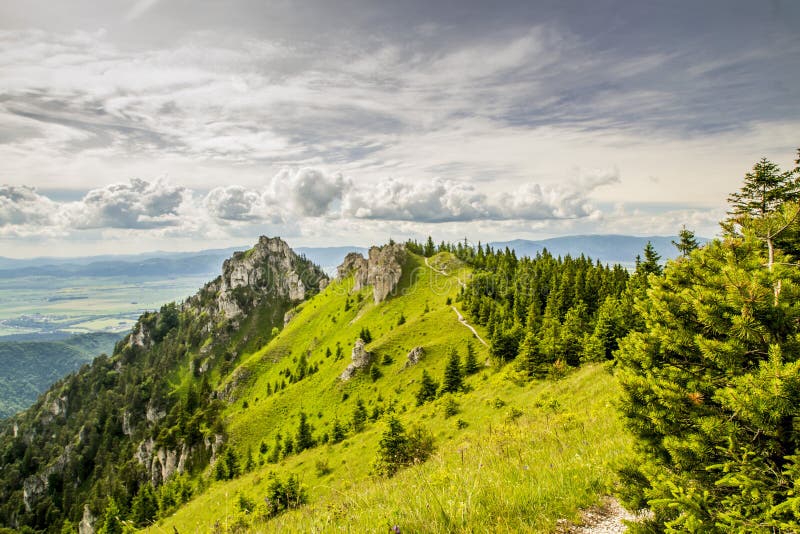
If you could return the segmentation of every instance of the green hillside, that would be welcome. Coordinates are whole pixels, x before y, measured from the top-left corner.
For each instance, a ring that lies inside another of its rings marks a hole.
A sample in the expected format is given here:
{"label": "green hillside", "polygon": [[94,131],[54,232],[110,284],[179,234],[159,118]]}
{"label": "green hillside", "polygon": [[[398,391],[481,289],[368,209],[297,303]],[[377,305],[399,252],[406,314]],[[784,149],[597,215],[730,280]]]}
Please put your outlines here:
{"label": "green hillside", "polygon": [[83,365],[102,353],[111,354],[120,336],[112,333],[91,333],[73,336],[63,341],[32,341],[18,342],[8,341],[0,342],[0,367],[3,371],[0,375],[0,419],[10,416],[30,406],[40,394],[56,381],[68,373],[78,370]]}
{"label": "green hillside", "polygon": [[[238,383],[224,417],[237,456],[243,464],[252,456],[253,470],[237,480],[216,482],[151,531],[212,531],[214,526],[304,532],[337,527],[363,532],[396,524],[411,532],[436,532],[508,529],[515,530],[552,530],[560,517],[576,518],[578,509],[594,503],[611,488],[613,462],[629,450],[629,441],[611,405],[617,393],[616,382],[603,366],[589,366],[559,381],[530,382],[511,367],[500,370],[488,365],[489,352],[460,321],[452,306],[471,270],[446,252],[429,259],[432,270],[419,255],[409,256],[399,288],[401,294],[377,305],[372,302],[370,287],[352,293],[353,278],[332,282],[324,292],[299,306],[297,314],[275,340],[243,361],[235,375],[252,377]],[[373,464],[389,413],[394,413],[405,426],[421,425],[433,434],[436,451],[432,459],[387,481],[374,475]],[[415,401],[423,369],[440,382],[452,348],[464,357],[470,344],[483,368],[466,379],[467,390],[417,407]],[[267,522],[263,502],[274,472],[281,481],[295,474],[308,492],[309,506]],[[375,380],[367,370],[345,383],[337,379],[349,362],[353,342],[366,327],[374,338],[366,347],[373,355],[381,376]],[[274,463],[275,436],[296,436],[301,412],[307,415],[316,441],[329,441]],[[369,415],[363,432],[350,431],[342,443],[330,443],[334,422],[350,425],[358,400],[362,400]],[[303,356],[316,372],[269,395],[297,366]],[[407,366],[407,352],[419,345],[426,353],[417,365]],[[343,347],[344,358],[336,359],[337,347]],[[246,502],[256,504],[248,513]]]}

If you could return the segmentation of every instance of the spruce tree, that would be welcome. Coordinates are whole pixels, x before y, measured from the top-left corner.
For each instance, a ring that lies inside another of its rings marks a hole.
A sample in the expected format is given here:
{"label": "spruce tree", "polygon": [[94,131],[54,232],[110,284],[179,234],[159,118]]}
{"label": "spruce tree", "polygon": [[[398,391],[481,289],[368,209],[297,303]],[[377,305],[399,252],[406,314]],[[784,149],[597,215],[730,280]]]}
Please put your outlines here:
{"label": "spruce tree", "polygon": [[358,399],[352,417],[352,427],[354,432],[361,432],[364,428],[367,418],[367,412],[363,402],[361,399]]}
{"label": "spruce tree", "polygon": [[313,447],[315,443],[313,438],[311,425],[308,423],[306,414],[301,410],[300,416],[295,442],[296,452],[301,452],[309,448]]}
{"label": "spruce tree", "polygon": [[[798,531],[796,488],[800,471],[798,412],[800,393],[800,269],[779,260],[768,270],[765,249],[747,228],[743,237],[730,236],[723,242],[715,241],[683,261],[670,263],[664,278],[655,278],[646,298],[638,300],[637,308],[644,321],[644,330],[631,333],[621,342],[618,357],[621,369],[619,374],[624,393],[622,407],[629,428],[637,437],[638,462],[622,472],[632,490],[623,495],[632,508],[647,504],[655,515],[653,524],[657,530],[705,532]],[[773,292],[776,285],[783,287],[778,295]]]}
{"label": "spruce tree", "polygon": [[463,389],[463,375],[461,367],[460,358],[456,349],[452,348],[445,368],[443,381],[442,384],[442,393],[454,393]]}
{"label": "spruce tree", "polygon": [[519,353],[516,360],[516,366],[518,370],[523,372],[530,376],[534,376],[541,370],[542,362],[542,358],[538,346],[538,341],[534,332],[529,330],[519,348]]}
{"label": "spruce tree", "polygon": [[399,420],[395,416],[390,416],[387,421],[387,428],[382,435],[379,445],[377,456],[375,463],[375,469],[378,474],[391,477],[397,472],[399,468],[410,463],[408,444],[408,439],[405,430]]}
{"label": "spruce tree", "polygon": [[334,419],[331,432],[331,438],[330,438],[333,443],[338,443],[344,440],[346,436],[346,430],[343,425],[341,425],[338,419]]}
{"label": "spruce tree", "polygon": [[158,511],[158,502],[152,485],[149,482],[141,485],[138,492],[134,498],[132,503],[131,514],[131,518],[134,524],[138,527],[143,527],[149,524],[156,518]]}
{"label": "spruce tree", "polygon": [[793,171],[782,172],[778,165],[763,157],[744,177],[744,184],[741,189],[728,197],[728,201],[732,208],[729,214],[734,217],[745,215],[755,218],[763,217],[768,214],[775,211],[782,204],[788,201],[800,200],[800,175],[796,175]]}
{"label": "spruce tree", "polygon": [[104,513],[103,523],[98,531],[98,534],[123,534],[123,524],[120,515],[120,511],[115,499],[110,497]]}
{"label": "spruce tree", "polygon": [[471,340],[467,342],[466,355],[464,363],[464,375],[470,375],[474,374],[480,370],[480,366],[478,362],[474,346]]}
{"label": "spruce tree", "polygon": [[584,337],[588,328],[587,310],[586,306],[583,302],[579,302],[568,310],[561,328],[559,332],[558,351],[568,365],[575,366],[579,365],[583,347]]}
{"label": "spruce tree", "polygon": [[692,251],[697,249],[699,245],[694,233],[686,228],[684,224],[679,233],[679,241],[672,241],[672,243],[678,250],[683,257],[688,256]]}
{"label": "spruce tree", "polygon": [[637,274],[647,275],[651,274],[662,275],[663,269],[659,262],[661,258],[650,241],[648,241],[644,249],[644,260],[640,262],[637,268]]}
{"label": "spruce tree", "polygon": [[436,381],[435,382],[425,369],[423,371],[420,386],[416,396],[416,403],[418,407],[425,403],[436,398],[439,385]]}

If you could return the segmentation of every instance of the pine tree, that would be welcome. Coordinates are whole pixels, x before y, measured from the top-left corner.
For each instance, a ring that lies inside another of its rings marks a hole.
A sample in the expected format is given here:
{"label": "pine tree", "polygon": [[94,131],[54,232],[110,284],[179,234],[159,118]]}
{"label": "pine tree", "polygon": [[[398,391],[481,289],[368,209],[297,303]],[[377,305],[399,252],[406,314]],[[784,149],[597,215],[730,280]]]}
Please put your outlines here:
{"label": "pine tree", "polygon": [[443,393],[454,393],[463,389],[463,375],[461,367],[460,357],[456,349],[452,348],[446,365],[441,389]]}
{"label": "pine tree", "polygon": [[387,419],[387,428],[382,435],[379,445],[375,466],[375,471],[381,475],[391,477],[399,470],[399,468],[410,463],[408,444],[408,439],[405,430],[399,420],[396,417],[392,416]]}
{"label": "pine tree", "polygon": [[672,243],[678,250],[683,257],[687,257],[691,252],[699,247],[698,241],[696,240],[694,232],[687,229],[684,224],[679,233],[679,241],[672,241]]}
{"label": "pine tree", "polygon": [[225,467],[227,471],[228,477],[230,479],[238,477],[241,473],[241,468],[238,455],[232,446],[228,446],[225,451],[224,456]]}
{"label": "pine tree", "polygon": [[433,380],[426,370],[423,370],[422,377],[420,383],[420,388],[417,393],[416,398],[416,403],[418,407],[425,403],[436,398],[439,384]]}
{"label": "pine tree", "polygon": [[364,342],[365,344],[369,344],[372,340],[372,336],[368,328],[366,327],[362,327],[359,336]]}
{"label": "pine tree", "polygon": [[[655,514],[655,523],[676,531],[712,532],[797,531],[797,498],[794,493],[800,472],[799,433],[796,424],[800,394],[800,268],[778,262],[771,270],[766,267],[765,249],[745,227],[744,238],[730,236],[723,242],[715,241],[680,262],[670,262],[665,277],[655,279],[647,297],[636,304],[645,322],[645,329],[630,334],[619,344],[620,379],[624,392],[622,408],[629,427],[638,438],[638,460],[622,473],[633,490],[623,496],[633,508],[646,503]],[[779,283],[784,288],[777,298],[772,289]]]}
{"label": "pine tree", "polygon": [[435,246],[431,236],[428,236],[427,240],[424,246],[423,253],[424,257],[432,257],[435,253]]}
{"label": "pine tree", "polygon": [[637,267],[637,274],[645,275],[645,276],[650,274],[661,275],[663,271],[663,269],[659,262],[661,258],[650,241],[648,241],[644,249],[644,259]]}
{"label": "pine tree", "polygon": [[131,518],[134,524],[138,527],[143,527],[149,524],[156,518],[158,511],[158,502],[152,485],[149,482],[141,485],[138,492],[134,498],[132,503],[131,514]]}
{"label": "pine tree", "polygon": [[603,302],[598,310],[591,341],[591,351],[584,350],[584,360],[593,361],[613,358],[613,353],[618,347],[618,340],[622,338],[629,329],[623,314],[623,304],[619,299],[609,296]]}
{"label": "pine tree", "polygon": [[474,346],[472,341],[467,341],[466,354],[464,365],[464,375],[470,375],[474,374],[480,370],[480,366],[478,363],[476,354]]}
{"label": "pine tree", "polygon": [[103,523],[98,531],[98,534],[123,534],[123,524],[120,515],[120,511],[115,499],[110,497],[104,513]]}
{"label": "pine tree", "polygon": [[360,432],[364,429],[367,418],[367,412],[363,402],[361,399],[358,399],[352,417],[352,427],[354,432]]}
{"label": "pine tree", "polygon": [[559,333],[558,352],[568,365],[575,366],[579,365],[583,347],[584,336],[588,329],[587,310],[586,305],[582,302],[578,302],[575,306],[571,307],[566,314],[565,318]]}
{"label": "pine tree", "polygon": [[301,410],[297,432],[295,440],[296,452],[301,452],[309,448],[313,447],[315,443],[313,438],[311,425],[307,421],[307,415]]}
{"label": "pine tree", "polygon": [[519,348],[519,353],[516,360],[517,369],[525,373],[529,376],[537,375],[542,369],[543,358],[539,351],[538,342],[534,332],[528,331]]}
{"label": "pine tree", "polygon": [[334,419],[331,432],[331,441],[334,443],[338,443],[344,440],[346,436],[346,430],[343,425],[339,424],[338,418]]}
{"label": "pine tree", "polygon": [[763,157],[744,178],[744,184],[739,191],[732,194],[728,197],[728,201],[732,208],[729,214],[735,217],[745,215],[755,218],[763,217],[768,214],[775,211],[782,204],[788,201],[800,200],[800,176],[795,176],[794,171],[782,172],[778,165]]}
{"label": "pine tree", "polygon": [[255,464],[252,451],[252,449],[249,445],[246,452],[245,459],[244,472],[251,472],[255,468]]}

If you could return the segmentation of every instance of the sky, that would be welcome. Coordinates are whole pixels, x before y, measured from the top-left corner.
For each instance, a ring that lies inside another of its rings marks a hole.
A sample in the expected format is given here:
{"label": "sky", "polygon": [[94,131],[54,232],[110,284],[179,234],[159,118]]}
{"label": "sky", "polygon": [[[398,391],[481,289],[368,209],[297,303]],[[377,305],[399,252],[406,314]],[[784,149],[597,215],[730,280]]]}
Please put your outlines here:
{"label": "sky", "polygon": [[675,235],[684,224],[699,235],[713,237],[726,210],[726,200],[759,158],[767,157],[786,169],[793,167],[800,136],[800,1],[626,1],[320,0],[111,0],[99,1],[3,0],[0,4],[0,257],[64,256],[214,248],[251,244],[262,234],[282,236],[294,246],[366,245],[405,238],[484,241],[586,234]]}

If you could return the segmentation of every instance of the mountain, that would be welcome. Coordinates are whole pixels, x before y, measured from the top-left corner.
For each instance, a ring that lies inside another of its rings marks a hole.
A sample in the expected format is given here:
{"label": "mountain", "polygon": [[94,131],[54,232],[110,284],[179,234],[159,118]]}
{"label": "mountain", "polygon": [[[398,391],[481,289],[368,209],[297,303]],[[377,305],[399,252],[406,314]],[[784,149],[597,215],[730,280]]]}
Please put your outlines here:
{"label": "mountain", "polygon": [[[613,264],[618,263],[629,267],[634,265],[636,256],[641,254],[647,243],[650,241],[663,260],[672,259],[678,256],[678,251],[671,241],[679,241],[678,236],[656,236],[640,237],[624,235],[578,235],[576,236],[566,236],[535,241],[520,239],[509,241],[488,243],[493,247],[502,249],[506,247],[516,252],[517,256],[526,256],[533,257],[545,249],[555,256],[564,256],[568,254],[574,257],[582,254],[605,263]],[[701,245],[709,241],[705,238],[696,238]]]}
{"label": "mountain", "polygon": [[90,362],[98,355],[112,353],[115,344],[122,336],[108,333],[91,333],[73,336],[65,340],[51,341],[0,341],[0,368],[3,372],[0,376],[0,419],[10,416],[28,407],[36,400],[37,396],[66,374],[77,370],[83,365]]}
{"label": "mountain", "polygon": [[[68,277],[108,277],[117,276],[166,278],[180,276],[212,275],[219,272],[222,262],[238,250],[243,250],[247,247],[199,251],[195,253],[176,253],[158,252],[136,255],[102,256],[82,258],[39,258],[20,260],[0,257],[0,279],[7,279],[33,276]],[[326,272],[333,273],[346,255],[351,252],[366,253],[367,249],[362,247],[345,246],[347,247],[298,247],[297,253],[305,256],[314,263],[321,266]]]}
{"label": "mountain", "polygon": [[347,246],[342,247],[299,247],[295,249],[299,254],[303,255],[313,262],[321,267],[324,271],[330,275],[334,275],[338,266],[342,263],[346,255],[350,253],[355,252],[363,255],[367,253],[368,249],[363,247]]}
{"label": "mountain", "polygon": [[[614,481],[609,463],[629,451],[630,442],[612,408],[619,389],[604,365],[590,364],[572,371],[561,364],[553,368],[560,380],[533,380],[515,365],[502,365],[503,355],[488,346],[509,346],[510,340],[493,340],[488,324],[498,333],[513,332],[513,316],[536,310],[586,301],[582,321],[594,320],[599,304],[612,297],[629,276],[623,269],[599,267],[587,260],[519,260],[503,253],[472,258],[473,251],[443,251],[425,258],[412,246],[391,244],[345,255],[334,279],[279,239],[262,237],[252,249],[235,253],[223,263],[222,274],[181,304],[170,303],[142,316],[110,356],[102,356],[53,385],[31,408],[0,423],[0,525],[51,532],[108,530],[124,521],[142,527],[153,523],[153,532],[367,530],[396,525],[404,531],[553,530],[559,518],[576,518],[579,509],[594,504]],[[544,285],[510,308],[505,301],[509,289],[535,280],[545,280],[560,298],[548,298]],[[505,280],[509,269],[517,269],[529,282]]]}

